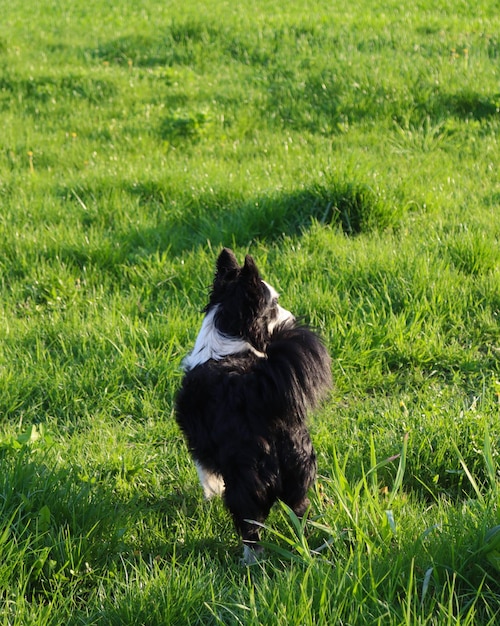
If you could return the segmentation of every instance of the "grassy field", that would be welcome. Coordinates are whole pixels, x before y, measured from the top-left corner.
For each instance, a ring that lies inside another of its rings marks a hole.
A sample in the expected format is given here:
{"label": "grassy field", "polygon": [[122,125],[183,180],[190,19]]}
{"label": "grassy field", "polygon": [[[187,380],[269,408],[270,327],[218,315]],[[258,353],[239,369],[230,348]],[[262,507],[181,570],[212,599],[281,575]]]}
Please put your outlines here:
{"label": "grassy field", "polygon": [[[495,2],[372,1],[204,2],[73,0],[12,1],[3,5],[0,31],[0,625],[104,624],[492,625],[500,621],[500,528],[500,431],[500,16]],[[196,474],[173,418],[173,398],[181,377],[180,364],[196,337],[217,253],[223,244],[254,255],[265,278],[281,291],[283,305],[320,328],[332,356],[335,387],[327,403],[310,420],[320,471],[309,522],[301,523],[280,505],[272,512],[265,535],[267,559],[247,569],[240,564],[240,546],[222,502],[203,502]]]}

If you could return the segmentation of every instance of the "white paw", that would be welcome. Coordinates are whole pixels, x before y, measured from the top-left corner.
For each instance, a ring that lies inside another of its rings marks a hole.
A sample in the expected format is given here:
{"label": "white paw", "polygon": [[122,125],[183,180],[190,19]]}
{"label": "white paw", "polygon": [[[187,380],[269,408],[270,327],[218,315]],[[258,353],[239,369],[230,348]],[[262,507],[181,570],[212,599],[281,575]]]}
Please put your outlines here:
{"label": "white paw", "polygon": [[257,545],[251,547],[245,543],[243,550],[242,565],[252,565],[256,563],[261,560],[264,554],[264,549]]}

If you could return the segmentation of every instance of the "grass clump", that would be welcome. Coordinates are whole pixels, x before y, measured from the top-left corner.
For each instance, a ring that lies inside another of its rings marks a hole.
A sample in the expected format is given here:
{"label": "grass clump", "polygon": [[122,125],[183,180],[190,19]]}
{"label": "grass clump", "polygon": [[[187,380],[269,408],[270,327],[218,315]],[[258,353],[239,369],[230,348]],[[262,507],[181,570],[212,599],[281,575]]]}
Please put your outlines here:
{"label": "grass clump", "polygon": [[[491,4],[422,3],[410,9],[394,2],[304,6],[303,1],[256,3],[252,7],[192,1],[182,6],[124,0],[112,6],[93,0],[66,5],[41,1],[31,8],[12,0],[0,25],[0,338],[0,624],[283,624],[356,623],[493,625],[498,621],[499,429],[500,196],[496,179],[500,102],[497,75],[499,17]],[[222,502],[203,503],[192,466],[172,415],[182,359],[194,342],[218,250],[223,244],[254,255],[265,278],[280,290],[283,305],[321,330],[333,358],[334,392],[310,423],[321,473],[307,522],[277,506],[266,526],[267,559],[253,568],[241,568],[239,543]]]}

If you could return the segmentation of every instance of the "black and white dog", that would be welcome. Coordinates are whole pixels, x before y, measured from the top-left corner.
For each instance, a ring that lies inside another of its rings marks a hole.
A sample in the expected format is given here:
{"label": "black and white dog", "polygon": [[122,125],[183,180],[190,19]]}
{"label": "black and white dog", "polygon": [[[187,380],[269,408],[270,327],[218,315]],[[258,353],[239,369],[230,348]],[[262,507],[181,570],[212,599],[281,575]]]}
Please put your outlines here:
{"label": "black and white dog", "polygon": [[301,517],[310,505],[306,493],[315,480],[316,458],[306,425],[306,412],[317,405],[331,385],[330,357],[322,342],[310,329],[297,323],[293,315],[279,305],[277,292],[262,279],[252,257],[247,255],[241,267],[230,249],[223,249],[217,261],[216,272],[203,322],[193,350],[184,361],[185,375],[176,400],[176,419],[187,440],[206,498],[222,494],[244,543],[244,561],[251,564],[259,551],[259,525],[265,521],[274,502],[279,498]]}

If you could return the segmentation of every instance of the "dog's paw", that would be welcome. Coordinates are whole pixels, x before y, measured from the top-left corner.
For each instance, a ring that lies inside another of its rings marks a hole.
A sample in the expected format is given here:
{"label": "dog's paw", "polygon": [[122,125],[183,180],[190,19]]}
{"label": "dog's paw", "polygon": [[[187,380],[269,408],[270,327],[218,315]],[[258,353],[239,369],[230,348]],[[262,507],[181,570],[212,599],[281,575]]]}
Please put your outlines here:
{"label": "dog's paw", "polygon": [[264,549],[260,546],[256,545],[250,546],[245,543],[243,550],[243,556],[241,560],[241,565],[249,566],[258,563],[263,558],[264,554]]}

